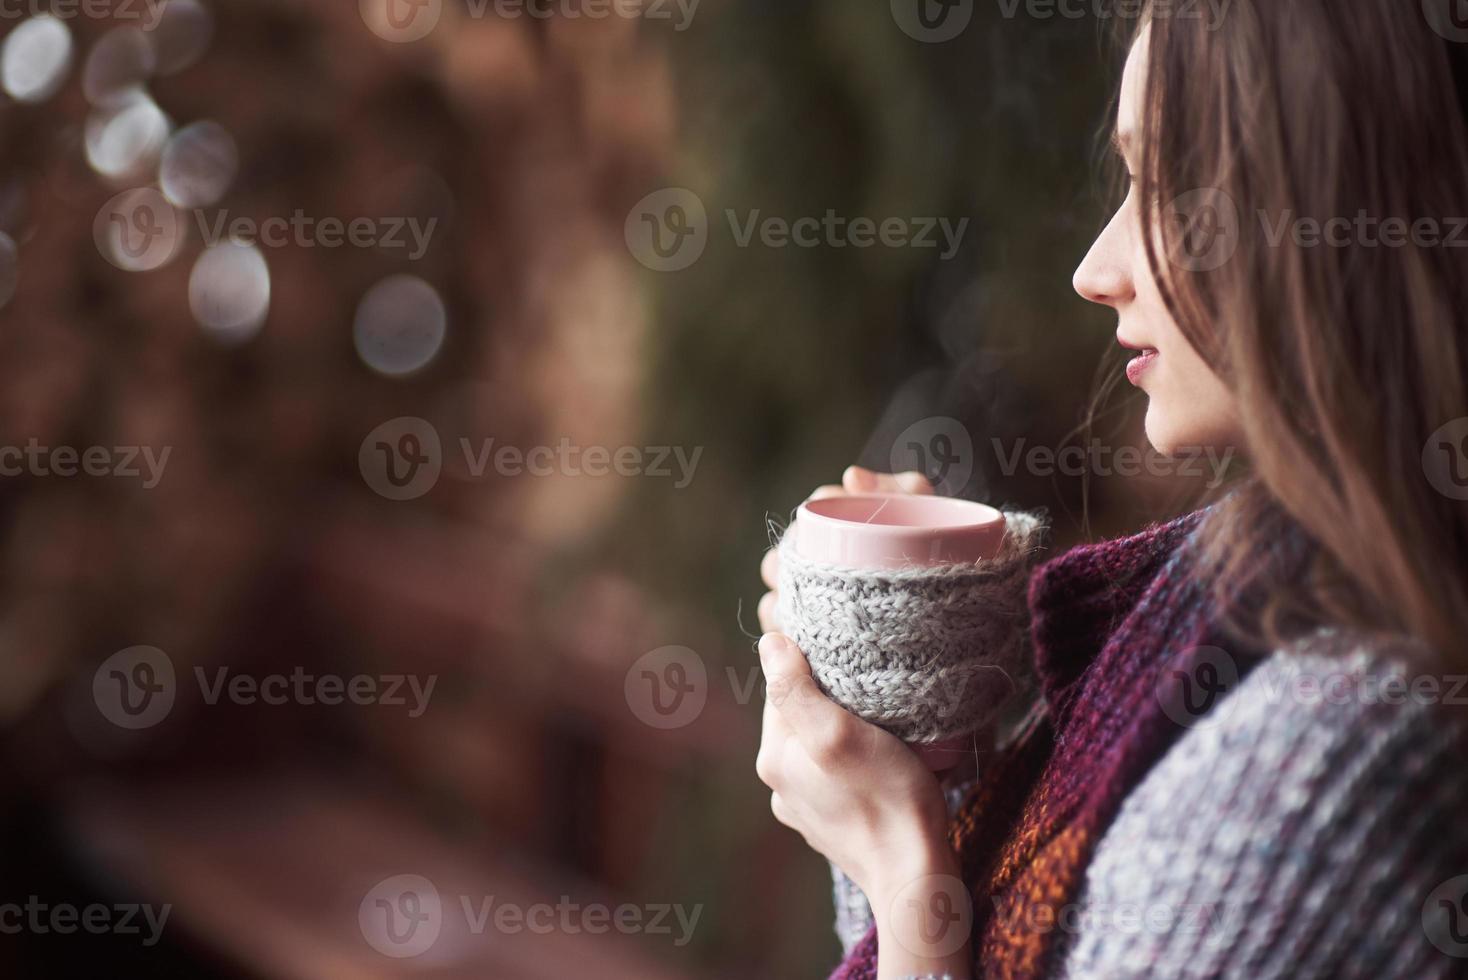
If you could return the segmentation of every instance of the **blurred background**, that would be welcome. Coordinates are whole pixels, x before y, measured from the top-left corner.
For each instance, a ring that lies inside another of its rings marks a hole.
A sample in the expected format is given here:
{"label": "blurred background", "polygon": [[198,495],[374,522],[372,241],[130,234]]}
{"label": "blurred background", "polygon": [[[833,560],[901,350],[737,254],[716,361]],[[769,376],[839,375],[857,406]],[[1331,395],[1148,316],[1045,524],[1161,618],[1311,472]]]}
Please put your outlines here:
{"label": "blurred background", "polygon": [[759,556],[802,498],[850,464],[926,469],[952,494],[1051,512],[1058,546],[1167,515],[1199,480],[1045,462],[1045,455],[1098,437],[1110,451],[1143,444],[1134,402],[1107,400],[1093,434],[1079,433],[1097,378],[1116,375],[1112,318],[1075,298],[1069,278],[1108,211],[1097,146],[1119,66],[1107,5],[740,0],[11,0],[0,16],[0,763],[0,970],[11,977],[822,977],[836,960],[826,862],[773,820],[753,770],[762,697],[754,649]]}

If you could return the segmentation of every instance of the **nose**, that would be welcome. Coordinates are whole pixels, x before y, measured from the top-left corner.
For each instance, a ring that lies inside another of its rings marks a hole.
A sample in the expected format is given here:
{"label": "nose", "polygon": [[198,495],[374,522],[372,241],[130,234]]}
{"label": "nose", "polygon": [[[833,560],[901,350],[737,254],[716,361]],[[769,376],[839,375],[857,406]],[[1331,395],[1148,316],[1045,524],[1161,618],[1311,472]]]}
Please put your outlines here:
{"label": "nose", "polygon": [[1124,228],[1122,212],[1118,212],[1096,240],[1073,276],[1073,287],[1078,294],[1091,302],[1116,308],[1134,298],[1134,283],[1130,265],[1130,253]]}

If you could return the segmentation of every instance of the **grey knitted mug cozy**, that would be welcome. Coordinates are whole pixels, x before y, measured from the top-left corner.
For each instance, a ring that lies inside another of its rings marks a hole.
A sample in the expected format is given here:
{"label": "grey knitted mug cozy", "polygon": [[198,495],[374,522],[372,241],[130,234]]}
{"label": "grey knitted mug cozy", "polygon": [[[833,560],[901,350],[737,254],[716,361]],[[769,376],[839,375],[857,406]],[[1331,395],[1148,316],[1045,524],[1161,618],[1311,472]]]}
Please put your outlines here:
{"label": "grey knitted mug cozy", "polygon": [[[1006,511],[1006,533],[997,556],[978,562],[887,570],[842,568],[809,561],[797,554],[791,533],[779,542],[778,625],[807,656],[818,687],[838,704],[910,743],[930,743],[968,734],[996,723],[1033,684],[1028,633],[1027,581],[1039,552],[1044,523],[1039,514]],[[871,926],[873,912],[859,888],[832,865],[837,934],[847,954]]]}
{"label": "grey knitted mug cozy", "polygon": [[779,597],[776,615],[781,628],[806,655],[819,688],[843,707],[910,743],[927,743],[967,734],[991,723],[1029,675],[1026,588],[1042,525],[1037,514],[1006,512],[1006,534],[995,558],[975,562],[888,570],[844,568],[809,561],[797,554],[792,535],[786,533],[779,546]]}

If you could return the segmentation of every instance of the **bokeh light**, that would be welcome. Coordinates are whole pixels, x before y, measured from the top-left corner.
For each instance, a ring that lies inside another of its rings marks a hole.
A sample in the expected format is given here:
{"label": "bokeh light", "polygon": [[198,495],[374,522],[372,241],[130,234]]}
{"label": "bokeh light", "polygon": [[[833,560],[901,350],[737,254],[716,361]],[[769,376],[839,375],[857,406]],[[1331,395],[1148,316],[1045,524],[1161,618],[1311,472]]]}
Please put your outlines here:
{"label": "bokeh light", "polygon": [[23,103],[38,103],[48,98],[61,87],[72,59],[73,43],[70,31],[63,22],[49,15],[40,15],[20,24],[6,38],[0,53],[0,83],[10,96]]}
{"label": "bokeh light", "polygon": [[447,315],[442,299],[430,284],[414,276],[398,275],[378,283],[367,292],[357,310],[354,329],[354,341],[358,355],[370,368],[387,375],[404,375],[419,370],[430,362],[439,351],[446,333]]}
{"label": "bokeh light", "polygon": [[168,142],[162,153],[159,178],[162,191],[171,202],[180,207],[194,208],[216,204],[227,192],[238,171],[238,151],[234,139],[224,127],[214,121],[201,121],[180,129]]}
{"label": "bokeh light", "polygon": [[197,322],[210,335],[226,344],[237,344],[250,339],[262,328],[269,309],[271,293],[271,278],[265,259],[257,247],[231,241],[211,246],[202,253],[194,265],[189,282],[189,304]]}

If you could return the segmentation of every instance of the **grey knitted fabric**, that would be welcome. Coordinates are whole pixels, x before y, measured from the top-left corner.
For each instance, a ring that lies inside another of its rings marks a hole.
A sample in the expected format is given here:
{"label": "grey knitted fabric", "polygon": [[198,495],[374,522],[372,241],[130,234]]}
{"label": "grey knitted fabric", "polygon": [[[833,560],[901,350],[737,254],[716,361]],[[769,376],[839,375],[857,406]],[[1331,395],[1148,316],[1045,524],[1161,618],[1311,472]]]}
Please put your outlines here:
{"label": "grey knitted fabric", "polygon": [[[960,736],[1001,720],[1034,691],[1028,632],[1027,586],[1044,527],[1038,514],[1006,511],[1006,537],[996,558],[969,564],[877,572],[820,565],[799,557],[788,534],[780,544],[779,624],[807,656],[818,685],[840,705],[909,742],[930,742]],[[873,921],[869,904],[857,885],[832,865],[835,931],[846,953],[866,934]]]}
{"label": "grey knitted fabric", "polygon": [[811,562],[798,555],[788,533],[780,545],[779,603],[776,614],[781,626],[807,656],[818,686],[842,707],[912,743],[931,742],[966,734],[995,720],[1007,701],[1022,689],[1030,675],[1026,589],[1042,525],[1036,514],[1007,513],[1007,530],[1001,553],[993,559],[967,564],[880,571],[840,568]]}
{"label": "grey knitted fabric", "polygon": [[1403,656],[1335,634],[1323,634],[1293,651],[1277,653],[1260,665],[1172,748],[1128,797],[1094,853],[1074,915],[1060,917],[1063,976],[1071,980],[1150,978],[1386,980],[1468,976],[1468,771],[1457,748],[1461,709],[1436,704],[1454,695],[1450,681],[1428,694],[1388,679],[1405,677]]}

